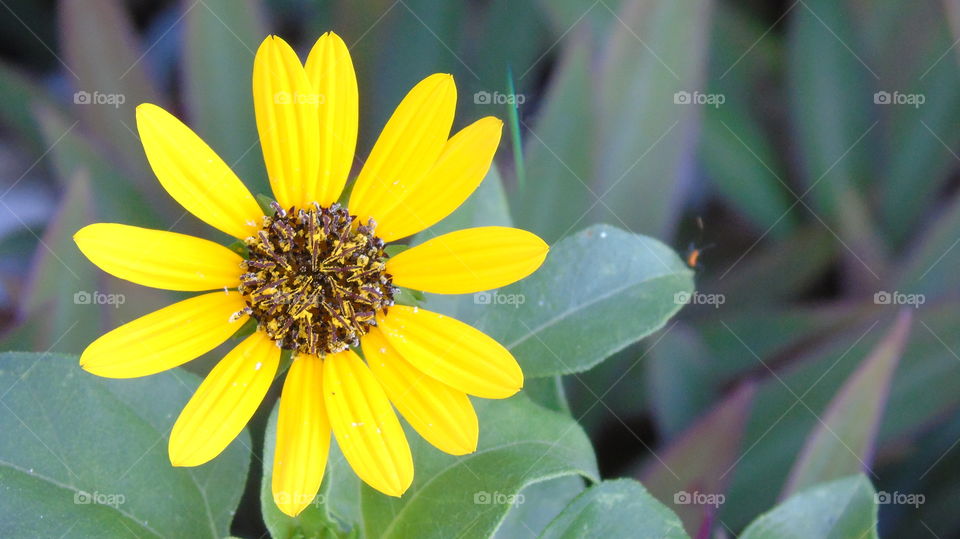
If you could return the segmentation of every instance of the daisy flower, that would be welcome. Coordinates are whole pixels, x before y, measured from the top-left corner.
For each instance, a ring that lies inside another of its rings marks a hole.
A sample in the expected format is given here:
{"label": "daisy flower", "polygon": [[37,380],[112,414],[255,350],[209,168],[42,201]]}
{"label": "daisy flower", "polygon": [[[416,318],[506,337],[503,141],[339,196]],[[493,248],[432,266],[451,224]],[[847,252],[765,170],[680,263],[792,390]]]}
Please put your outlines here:
{"label": "daisy flower", "polygon": [[163,109],[147,103],[137,107],[137,126],[150,166],[167,192],[195,217],[243,242],[238,250],[189,235],[110,223],[92,224],[73,237],[83,254],[107,273],[145,286],[202,293],[132,321],[98,338],[84,350],[79,364],[90,373],[111,378],[141,377],[174,368],[216,348],[252,319],[257,327],[212,368],[171,429],[168,450],[173,466],[197,466],[212,460],[238,435],[259,406],[279,370],[282,350],[291,350],[292,361],[284,381],[280,401],[272,485],[275,502],[283,512],[294,517],[312,501],[321,484],[332,434],[350,465],[363,481],[386,495],[399,496],[411,485],[414,471],[410,449],[394,407],[423,439],[455,456],[476,450],[479,423],[468,395],[499,400],[515,394],[523,385],[523,373],[510,352],[490,337],[462,322],[424,309],[395,303],[400,287],[441,294],[462,294],[497,288],[526,277],[541,265],[549,248],[540,238],[526,231],[504,227],[476,227],[439,236],[390,257],[384,246],[428,228],[452,212],[473,192],[487,172],[500,139],[502,121],[484,117],[450,136],[456,101],[455,83],[449,74],[432,74],[412,88],[389,119],[356,179],[346,205],[338,204],[353,164],[358,128],[358,87],[349,51],[337,34],[327,33],[315,43],[304,66],[285,41],[272,35],[261,44],[254,61],[253,90],[257,129],[275,203],[266,213],[229,167],[190,129]]}

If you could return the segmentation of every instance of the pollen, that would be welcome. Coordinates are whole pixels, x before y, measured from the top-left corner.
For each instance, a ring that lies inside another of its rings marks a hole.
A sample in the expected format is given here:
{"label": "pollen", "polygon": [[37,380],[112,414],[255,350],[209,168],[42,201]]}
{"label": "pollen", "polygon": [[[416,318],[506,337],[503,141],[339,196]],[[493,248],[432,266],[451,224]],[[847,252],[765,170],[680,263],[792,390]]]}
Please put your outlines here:
{"label": "pollen", "polygon": [[375,222],[361,223],[345,209],[336,204],[326,208],[316,205],[307,209],[284,209],[273,202],[274,215],[265,217],[261,231],[245,240],[250,256],[241,263],[243,272],[238,290],[245,297],[246,307],[238,313],[251,315],[280,348],[316,355],[336,353],[359,344],[359,339],[376,324],[376,313],[393,305],[394,287],[390,276],[386,271],[384,242],[374,234]]}

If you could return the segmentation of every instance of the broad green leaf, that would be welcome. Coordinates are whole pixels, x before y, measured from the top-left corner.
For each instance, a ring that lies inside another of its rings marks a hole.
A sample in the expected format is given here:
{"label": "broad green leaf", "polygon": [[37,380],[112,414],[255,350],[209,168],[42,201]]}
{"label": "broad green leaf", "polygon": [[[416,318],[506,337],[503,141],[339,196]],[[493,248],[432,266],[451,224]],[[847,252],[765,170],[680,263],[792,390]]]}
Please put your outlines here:
{"label": "broad green leaf", "polygon": [[854,476],[813,487],[797,494],[756,520],[739,536],[743,539],[763,539],[774,537],[785,539],[804,539],[815,537],[826,539],[867,539],[876,538],[877,509],[874,490],[868,479],[863,476]]}
{"label": "broad green leaf", "polygon": [[524,387],[524,393],[535,402],[549,409],[570,414],[570,409],[567,399],[562,376],[553,376],[555,377],[534,378],[525,380]]}
{"label": "broad green leaf", "polygon": [[643,485],[629,478],[602,482],[590,488],[568,505],[540,537],[547,538],[611,537],[631,537],[649,539],[684,538],[688,537],[679,518],[647,492]]}
{"label": "broad green leaf", "polygon": [[180,3],[185,14],[183,57],[185,102],[190,118],[189,124],[243,180],[253,192],[265,192],[269,189],[259,147],[253,108],[251,85],[254,54],[267,33],[260,0],[206,0],[198,5],[192,0],[185,0]]}
{"label": "broad green leaf", "polygon": [[443,454],[412,433],[408,436],[414,455],[415,475],[413,485],[400,499],[390,498],[363,485],[362,499],[365,534],[369,537],[424,537],[487,536],[496,530],[512,505],[524,501],[518,494],[528,485],[557,477],[579,475],[593,481],[599,480],[595,459],[589,440],[574,420],[563,414],[542,408],[521,395],[502,401],[475,400],[480,423],[480,442],[476,452],[459,458]]}
{"label": "broad green leaf", "polygon": [[595,93],[590,70],[592,48],[589,32],[576,32],[565,44],[562,57],[543,98],[543,108],[535,118],[524,122],[525,152],[527,183],[522,191],[518,191],[512,208],[519,226],[541,235],[549,244],[578,230],[588,223],[584,218],[597,198],[589,186],[593,164],[591,141],[596,130],[594,109]]}
{"label": "broad green leaf", "polygon": [[532,538],[540,537],[545,528],[551,523],[572,500],[585,490],[584,479],[579,476],[564,476],[529,485],[521,491],[522,503],[515,504],[510,510],[495,534],[496,538],[511,539]]}
{"label": "broad green leaf", "polygon": [[[109,148],[131,175],[128,180],[144,194],[156,200],[162,193],[160,186],[152,177],[136,132],[135,107],[144,102],[158,103],[158,95],[147,73],[143,52],[124,4],[118,0],[66,0],[59,3],[60,43],[75,93],[70,111],[82,118],[82,125],[97,137],[100,143]],[[168,208],[172,212],[172,203]]]}
{"label": "broad green leaf", "polygon": [[725,502],[726,487],[730,483],[732,471],[740,459],[744,429],[752,407],[755,391],[754,384],[747,383],[738,388],[729,396],[718,404],[714,410],[694,424],[664,449],[655,452],[641,471],[639,477],[652,495],[676,511],[689,534],[694,535],[706,524],[712,522],[716,513]]}
{"label": "broad green leaf", "polygon": [[599,125],[596,140],[584,139],[584,143],[592,143],[598,152],[595,157],[595,180],[592,186],[601,200],[591,213],[595,221],[620,223],[635,232],[659,236],[672,232],[682,195],[682,187],[692,172],[691,163],[694,145],[690,143],[698,130],[702,105],[675,103],[676,92],[702,92],[710,16],[713,2],[709,0],[693,0],[682,2],[670,0],[625,3],[609,28],[609,36],[599,63]]}
{"label": "broad green leaf", "polygon": [[693,291],[692,273],[672,250],[655,240],[603,225],[596,225],[553,246],[543,266],[530,277],[500,290],[475,294],[464,320],[474,323],[512,351],[522,366],[527,377],[537,377],[584,371],[663,326],[683,305],[682,298]]}
{"label": "broad green leaf", "polygon": [[884,338],[844,384],[820,418],[819,423],[809,437],[793,468],[789,479],[784,489],[784,497],[815,484],[868,470],[878,429],[889,390],[890,383],[909,334],[912,317],[909,311],[902,311],[895,324]]}
{"label": "broad green leaf", "polygon": [[0,353],[0,448],[0,484],[5,492],[0,498],[0,535],[7,537],[42,536],[98,536],[223,537],[229,534],[231,521],[244,488],[250,456],[250,437],[245,431],[215,461],[196,468],[177,468],[170,466],[166,441],[174,420],[200,382],[195,376],[178,369],[140,379],[110,380],[96,377],[79,369],[77,357],[53,354]]}

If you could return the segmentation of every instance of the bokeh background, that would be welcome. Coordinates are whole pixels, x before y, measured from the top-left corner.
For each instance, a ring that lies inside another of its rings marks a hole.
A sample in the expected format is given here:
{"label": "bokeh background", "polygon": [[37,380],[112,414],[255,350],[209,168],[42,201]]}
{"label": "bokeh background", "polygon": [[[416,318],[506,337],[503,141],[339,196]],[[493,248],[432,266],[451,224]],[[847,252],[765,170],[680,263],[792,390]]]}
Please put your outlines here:
{"label": "bokeh background", "polygon": [[[180,210],[156,183],[138,143],[133,110],[141,102],[159,103],[187,121],[255,191],[268,192],[254,121],[249,85],[254,52],[265,34],[278,33],[304,54],[321,33],[334,29],[349,44],[361,83],[360,155],[366,155],[392,109],[413,84],[432,72],[453,72],[459,89],[457,126],[489,113],[508,120],[497,162],[515,222],[553,243],[599,221],[650,236],[697,256],[697,294],[661,331],[587,372],[563,378],[571,413],[591,435],[604,477],[635,476],[683,517],[688,529],[734,534],[777,501],[810,440],[834,435],[893,504],[880,501],[880,533],[893,537],[950,537],[960,532],[960,297],[960,2],[953,0],[475,0],[471,1],[415,0],[316,1],[296,0],[71,1],[1,0],[0,5],[0,265],[0,349],[78,353],[100,333],[169,302],[172,295],[108,279],[80,256],[69,238],[81,225],[95,221],[120,222],[210,236],[211,230]],[[231,529],[241,537],[263,534],[257,499],[259,463],[254,462],[247,491]],[[676,504],[670,494],[686,489],[725,494],[715,512]],[[203,374],[219,356],[216,351],[188,367]],[[258,452],[266,417],[258,416],[251,431]],[[896,503],[896,493],[922,495],[922,504]]]}

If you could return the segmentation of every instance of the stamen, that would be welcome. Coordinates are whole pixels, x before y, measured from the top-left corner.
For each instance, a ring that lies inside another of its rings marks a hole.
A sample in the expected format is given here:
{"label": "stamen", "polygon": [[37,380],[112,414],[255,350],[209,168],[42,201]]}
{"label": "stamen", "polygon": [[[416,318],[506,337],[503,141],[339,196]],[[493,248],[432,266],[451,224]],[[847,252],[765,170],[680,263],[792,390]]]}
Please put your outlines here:
{"label": "stamen", "polygon": [[386,273],[384,242],[374,235],[375,223],[371,218],[366,225],[355,223],[356,218],[337,204],[325,209],[314,203],[310,209],[284,208],[272,202],[275,215],[265,217],[262,229],[246,240],[250,258],[240,263],[244,271],[238,289],[245,297],[247,307],[233,316],[238,319],[243,313],[253,316],[265,332],[281,347],[304,353],[321,355],[339,352],[359,344],[359,339],[376,325],[376,313],[392,305],[395,292],[390,275]]}

